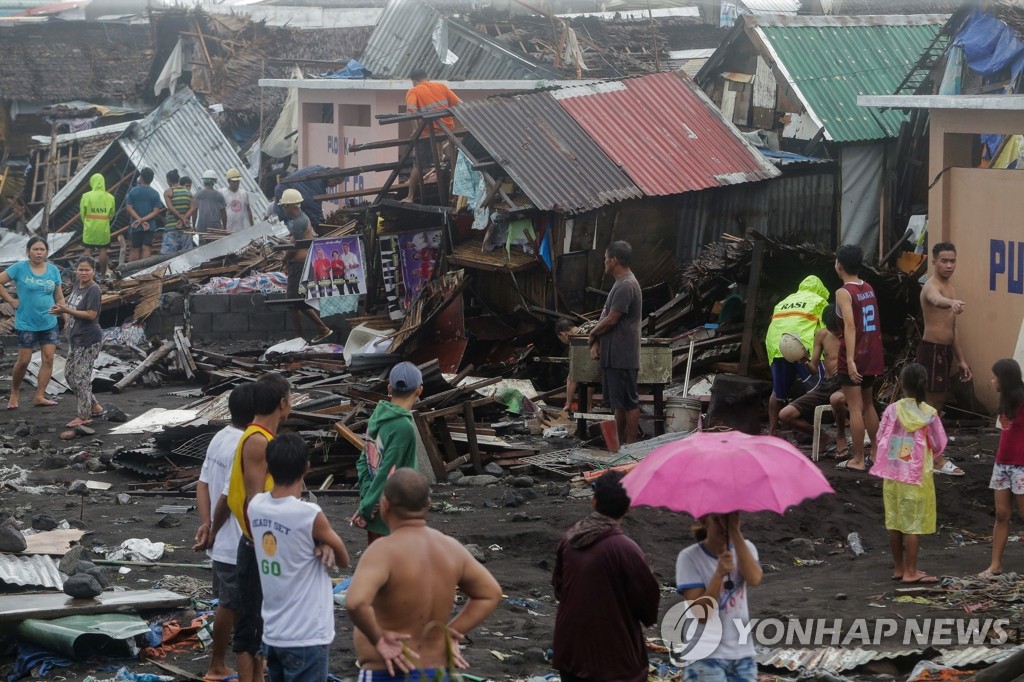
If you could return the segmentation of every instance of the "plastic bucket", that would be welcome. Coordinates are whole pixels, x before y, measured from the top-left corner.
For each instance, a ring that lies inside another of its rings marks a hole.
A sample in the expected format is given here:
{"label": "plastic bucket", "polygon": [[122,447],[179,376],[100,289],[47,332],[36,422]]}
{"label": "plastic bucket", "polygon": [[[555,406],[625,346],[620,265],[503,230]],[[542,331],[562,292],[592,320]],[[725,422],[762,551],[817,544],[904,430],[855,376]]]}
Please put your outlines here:
{"label": "plastic bucket", "polygon": [[691,432],[698,428],[701,414],[701,402],[696,399],[681,397],[667,398],[665,405],[666,419],[666,431],[671,432]]}

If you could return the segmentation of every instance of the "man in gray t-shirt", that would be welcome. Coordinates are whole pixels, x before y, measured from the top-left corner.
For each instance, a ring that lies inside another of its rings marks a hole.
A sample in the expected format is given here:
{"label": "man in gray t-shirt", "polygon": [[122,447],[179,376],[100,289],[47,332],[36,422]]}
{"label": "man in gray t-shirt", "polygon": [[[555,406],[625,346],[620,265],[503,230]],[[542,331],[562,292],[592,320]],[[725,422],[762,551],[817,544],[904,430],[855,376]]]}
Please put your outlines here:
{"label": "man in gray t-shirt", "polygon": [[204,173],[203,180],[204,187],[194,197],[196,209],[196,232],[206,232],[213,229],[227,230],[227,205],[223,193],[213,188],[217,178],[208,173]]}
{"label": "man in gray t-shirt", "polygon": [[611,243],[605,253],[605,271],[615,279],[598,323],[589,336],[592,357],[599,358],[602,370],[602,389],[605,401],[614,409],[619,441],[624,444],[635,442],[638,436],[639,402],[637,391],[637,379],[640,362],[642,295],[640,285],[630,269],[632,250],[630,244],[623,240]]}

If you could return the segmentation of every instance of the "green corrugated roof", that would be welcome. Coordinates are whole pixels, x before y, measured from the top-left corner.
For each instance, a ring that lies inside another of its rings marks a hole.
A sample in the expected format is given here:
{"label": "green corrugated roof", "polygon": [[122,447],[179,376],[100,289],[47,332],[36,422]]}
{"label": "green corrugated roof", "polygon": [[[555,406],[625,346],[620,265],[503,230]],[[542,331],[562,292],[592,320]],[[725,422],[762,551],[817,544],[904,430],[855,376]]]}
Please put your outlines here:
{"label": "green corrugated roof", "polygon": [[[892,17],[884,22],[849,25],[761,25],[756,28],[775,53],[781,66],[813,114],[821,123],[832,140],[839,142],[865,141],[897,136],[902,122],[908,117],[900,111],[857,106],[857,96],[863,94],[882,95],[893,94],[929,45],[943,24],[942,17],[936,17],[933,23],[922,23],[923,17]],[[896,22],[915,19],[901,26]]]}

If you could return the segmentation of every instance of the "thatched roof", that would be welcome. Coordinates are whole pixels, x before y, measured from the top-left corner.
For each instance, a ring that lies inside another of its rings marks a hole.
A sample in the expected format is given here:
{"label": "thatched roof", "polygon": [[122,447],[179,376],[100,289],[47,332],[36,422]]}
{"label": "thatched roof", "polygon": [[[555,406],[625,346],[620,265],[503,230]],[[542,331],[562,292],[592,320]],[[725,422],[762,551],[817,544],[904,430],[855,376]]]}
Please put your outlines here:
{"label": "thatched roof", "polygon": [[50,103],[78,100],[120,104],[122,100],[134,101],[144,94],[142,84],[148,76],[153,49],[149,25],[113,22],[79,21],[50,21],[41,23],[27,23],[0,27],[0,44],[4,45],[2,66],[0,70],[0,98],[12,101]]}

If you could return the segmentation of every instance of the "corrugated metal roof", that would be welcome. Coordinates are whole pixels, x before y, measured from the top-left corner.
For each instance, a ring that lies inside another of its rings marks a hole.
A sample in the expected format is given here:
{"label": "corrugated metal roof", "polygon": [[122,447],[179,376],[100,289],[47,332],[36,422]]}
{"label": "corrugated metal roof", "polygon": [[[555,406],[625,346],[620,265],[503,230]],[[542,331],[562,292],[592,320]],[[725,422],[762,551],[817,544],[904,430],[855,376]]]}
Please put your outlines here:
{"label": "corrugated metal roof", "polygon": [[780,172],[742,138],[739,132],[691,81],[672,73],[658,73],[619,81],[569,87],[551,92],[552,96],[604,151],[649,196],[667,195],[772,178]]}
{"label": "corrugated metal roof", "polygon": [[[421,68],[427,71],[429,78],[447,80],[494,79],[554,79],[559,77],[557,73],[532,61],[524,55],[512,51],[457,20],[448,18],[420,0],[391,0],[380,17],[360,60],[375,78],[407,78],[414,69]],[[442,62],[434,42],[435,31],[440,24],[447,36],[447,49],[459,58],[449,66]]]}
{"label": "corrugated metal roof", "polygon": [[0,581],[10,585],[33,586],[42,586],[55,589],[62,589],[63,585],[55,560],[51,557],[46,555],[32,555],[26,556],[0,553]]}
{"label": "corrugated metal roof", "polygon": [[[167,99],[145,118],[131,123],[126,130],[105,149],[79,170],[54,196],[52,202],[52,212],[55,216],[88,182],[90,176],[104,159],[109,159],[113,148],[119,147],[137,169],[149,166],[156,172],[152,187],[162,193],[165,188],[165,173],[176,168],[182,176],[189,176],[193,181],[193,192],[201,187],[201,175],[208,169],[215,170],[223,180],[217,185],[221,188],[227,187],[222,175],[231,167],[242,170],[241,187],[249,193],[253,216],[265,215],[269,203],[256,182],[244,169],[244,165],[234,148],[190,89],[184,87]],[[28,222],[29,231],[37,231],[42,218],[41,211]]]}
{"label": "corrugated metal roof", "polygon": [[557,103],[547,92],[462,103],[454,109],[457,117],[540,210],[560,210],[571,213],[594,209],[608,203],[641,196],[641,192],[623,172]]}
{"label": "corrugated metal roof", "polygon": [[786,14],[793,15],[797,14],[800,9],[800,0],[740,0],[742,6],[752,14]]}
{"label": "corrugated metal roof", "polygon": [[879,110],[857,106],[857,96],[864,94],[891,94],[896,90],[946,21],[948,15],[913,15],[909,16],[811,17],[746,17],[747,24],[761,40],[786,81],[792,86],[813,119],[825,129],[827,138],[839,142],[867,141],[895,137],[907,115],[898,110]]}

